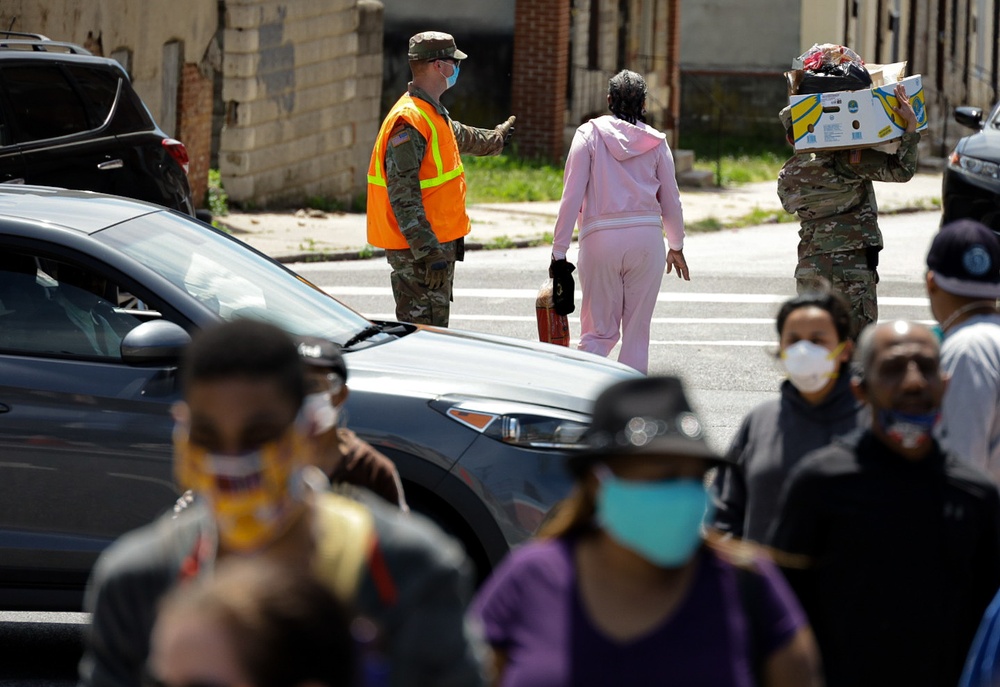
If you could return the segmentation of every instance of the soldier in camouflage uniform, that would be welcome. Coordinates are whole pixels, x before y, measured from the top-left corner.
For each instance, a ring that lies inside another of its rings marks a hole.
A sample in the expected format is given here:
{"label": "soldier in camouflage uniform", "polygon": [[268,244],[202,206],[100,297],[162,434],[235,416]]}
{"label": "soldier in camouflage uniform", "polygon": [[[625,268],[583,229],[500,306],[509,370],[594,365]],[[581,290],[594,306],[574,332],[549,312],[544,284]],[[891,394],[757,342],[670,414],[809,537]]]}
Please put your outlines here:
{"label": "soldier in camouflage uniform", "polygon": [[[853,333],[854,339],[866,325],[878,321],[876,293],[878,253],[883,248],[883,239],[877,223],[878,211],[872,181],[907,182],[916,171],[919,136],[916,132],[917,118],[902,87],[897,85],[895,94],[900,105],[894,110],[907,124],[896,154],[889,154],[872,149],[858,149],[824,152],[804,152],[796,154],[785,163],[778,175],[777,191],[784,209],[797,215],[801,223],[797,265],[795,276],[799,293],[815,288],[818,280],[823,278],[849,299],[852,309]],[[778,114],[792,144],[790,110],[787,106]]]}
{"label": "soldier in camouflage uniform", "polygon": [[[465,210],[465,182],[458,154],[481,156],[501,153],[513,130],[514,116],[492,129],[473,128],[451,119],[447,110],[439,101],[441,94],[455,83],[465,53],[457,49],[452,35],[431,31],[414,35],[409,42],[408,58],[413,78],[406,92],[383,122],[370,164],[368,194],[368,242],[386,249],[386,258],[392,268],[391,283],[398,320],[448,327],[455,260],[463,260],[464,238],[471,228]],[[452,156],[454,169],[447,169]]]}

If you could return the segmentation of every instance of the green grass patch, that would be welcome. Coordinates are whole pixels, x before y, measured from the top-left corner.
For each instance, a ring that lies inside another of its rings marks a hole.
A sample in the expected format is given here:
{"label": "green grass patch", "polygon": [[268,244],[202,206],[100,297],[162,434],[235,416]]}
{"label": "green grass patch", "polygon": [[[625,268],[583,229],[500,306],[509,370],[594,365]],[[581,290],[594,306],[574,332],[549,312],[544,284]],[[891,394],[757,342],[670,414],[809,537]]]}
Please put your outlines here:
{"label": "green grass patch", "polygon": [[498,250],[514,248],[516,245],[512,239],[505,235],[500,235],[483,244],[483,248],[486,250]]}
{"label": "green grass patch", "polygon": [[552,232],[544,232],[540,238],[533,239],[528,244],[533,247],[551,245],[553,241],[553,236]]}
{"label": "green grass patch", "polygon": [[716,185],[726,186],[730,185],[775,180],[781,167],[791,154],[792,149],[785,143],[740,136],[723,136],[693,135],[685,136],[682,131],[679,148],[693,150],[695,154],[695,161],[694,165],[695,169],[712,171],[716,176]]}
{"label": "green grass patch", "polygon": [[207,205],[213,216],[224,216],[229,214],[228,201],[228,196],[222,185],[221,174],[218,169],[210,169],[208,175],[207,200]]}
{"label": "green grass patch", "polygon": [[718,231],[727,227],[720,219],[714,217],[710,217],[692,222],[685,222],[684,226],[685,232],[707,232]]}
{"label": "green grass patch", "polygon": [[778,223],[789,223],[798,221],[795,216],[781,210],[775,211],[756,208],[754,210],[740,217],[727,220],[721,220],[715,217],[710,217],[697,221],[685,223],[685,230],[693,233],[718,231],[724,229],[730,229]]}
{"label": "green grass patch", "polygon": [[310,209],[314,209],[326,213],[340,213],[346,210],[345,205],[337,199],[323,196],[311,196],[305,199],[305,206]]}
{"label": "green grass patch", "polygon": [[544,201],[560,199],[562,191],[563,169],[545,162],[534,160],[526,160],[506,155],[486,157],[463,156],[467,188],[467,203]]}

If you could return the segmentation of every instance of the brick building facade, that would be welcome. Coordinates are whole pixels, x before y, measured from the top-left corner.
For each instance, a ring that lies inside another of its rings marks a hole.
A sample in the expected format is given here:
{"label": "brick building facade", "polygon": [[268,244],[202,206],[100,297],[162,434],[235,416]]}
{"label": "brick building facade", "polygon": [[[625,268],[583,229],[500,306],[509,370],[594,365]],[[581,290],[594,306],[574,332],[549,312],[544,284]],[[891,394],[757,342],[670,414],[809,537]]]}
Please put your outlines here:
{"label": "brick building facade", "polygon": [[561,158],[576,127],[587,119],[607,112],[607,86],[609,78],[625,67],[643,74],[648,86],[647,117],[650,124],[666,132],[674,145],[679,110],[679,0],[519,0],[515,8],[514,57],[512,110],[518,117],[518,144],[520,153],[557,161]]}
{"label": "brick building facade", "polygon": [[566,101],[565,86],[567,82],[569,55],[570,0],[531,0],[518,2],[516,6],[514,36],[512,110],[518,115],[517,130],[518,152],[525,156],[557,160],[563,155],[563,133],[566,117]]}

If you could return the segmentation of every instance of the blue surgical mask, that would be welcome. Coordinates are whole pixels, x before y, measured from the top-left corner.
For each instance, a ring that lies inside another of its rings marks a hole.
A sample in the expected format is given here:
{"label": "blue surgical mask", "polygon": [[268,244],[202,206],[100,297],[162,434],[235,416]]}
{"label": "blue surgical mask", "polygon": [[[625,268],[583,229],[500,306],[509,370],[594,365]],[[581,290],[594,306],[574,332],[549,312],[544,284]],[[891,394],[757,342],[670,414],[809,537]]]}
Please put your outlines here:
{"label": "blue surgical mask", "polygon": [[446,77],[447,88],[452,88],[455,84],[459,75],[460,70],[460,66],[458,62],[454,62],[456,63],[452,63],[453,69],[451,76]]}
{"label": "blue surgical mask", "polygon": [[701,523],[706,516],[711,518],[714,508],[701,479],[681,479],[655,482],[626,480],[615,477],[608,469],[599,469],[600,488],[597,497],[596,520],[612,539],[656,565],[665,568],[680,567],[691,559],[701,543]]}
{"label": "blue surgical mask", "polygon": [[893,410],[883,409],[878,412],[878,421],[884,433],[907,449],[918,448],[930,440],[933,429],[940,415],[939,410],[920,414],[905,413]]}

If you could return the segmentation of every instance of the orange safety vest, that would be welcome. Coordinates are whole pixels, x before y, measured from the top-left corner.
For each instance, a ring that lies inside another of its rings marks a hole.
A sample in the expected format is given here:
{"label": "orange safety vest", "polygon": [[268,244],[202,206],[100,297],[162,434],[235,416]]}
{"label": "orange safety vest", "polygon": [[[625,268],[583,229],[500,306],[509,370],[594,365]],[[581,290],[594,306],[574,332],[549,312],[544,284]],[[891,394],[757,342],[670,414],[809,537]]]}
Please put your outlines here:
{"label": "orange safety vest", "polygon": [[427,147],[419,172],[421,194],[425,215],[439,242],[449,242],[467,235],[471,227],[465,206],[466,187],[462,162],[455,137],[448,120],[430,104],[405,93],[393,107],[382,123],[371,158],[367,179],[367,242],[373,246],[388,249],[406,249],[410,246],[400,231],[396,218],[389,202],[384,165],[386,148],[391,134],[399,120],[403,120],[418,131],[427,142]]}

